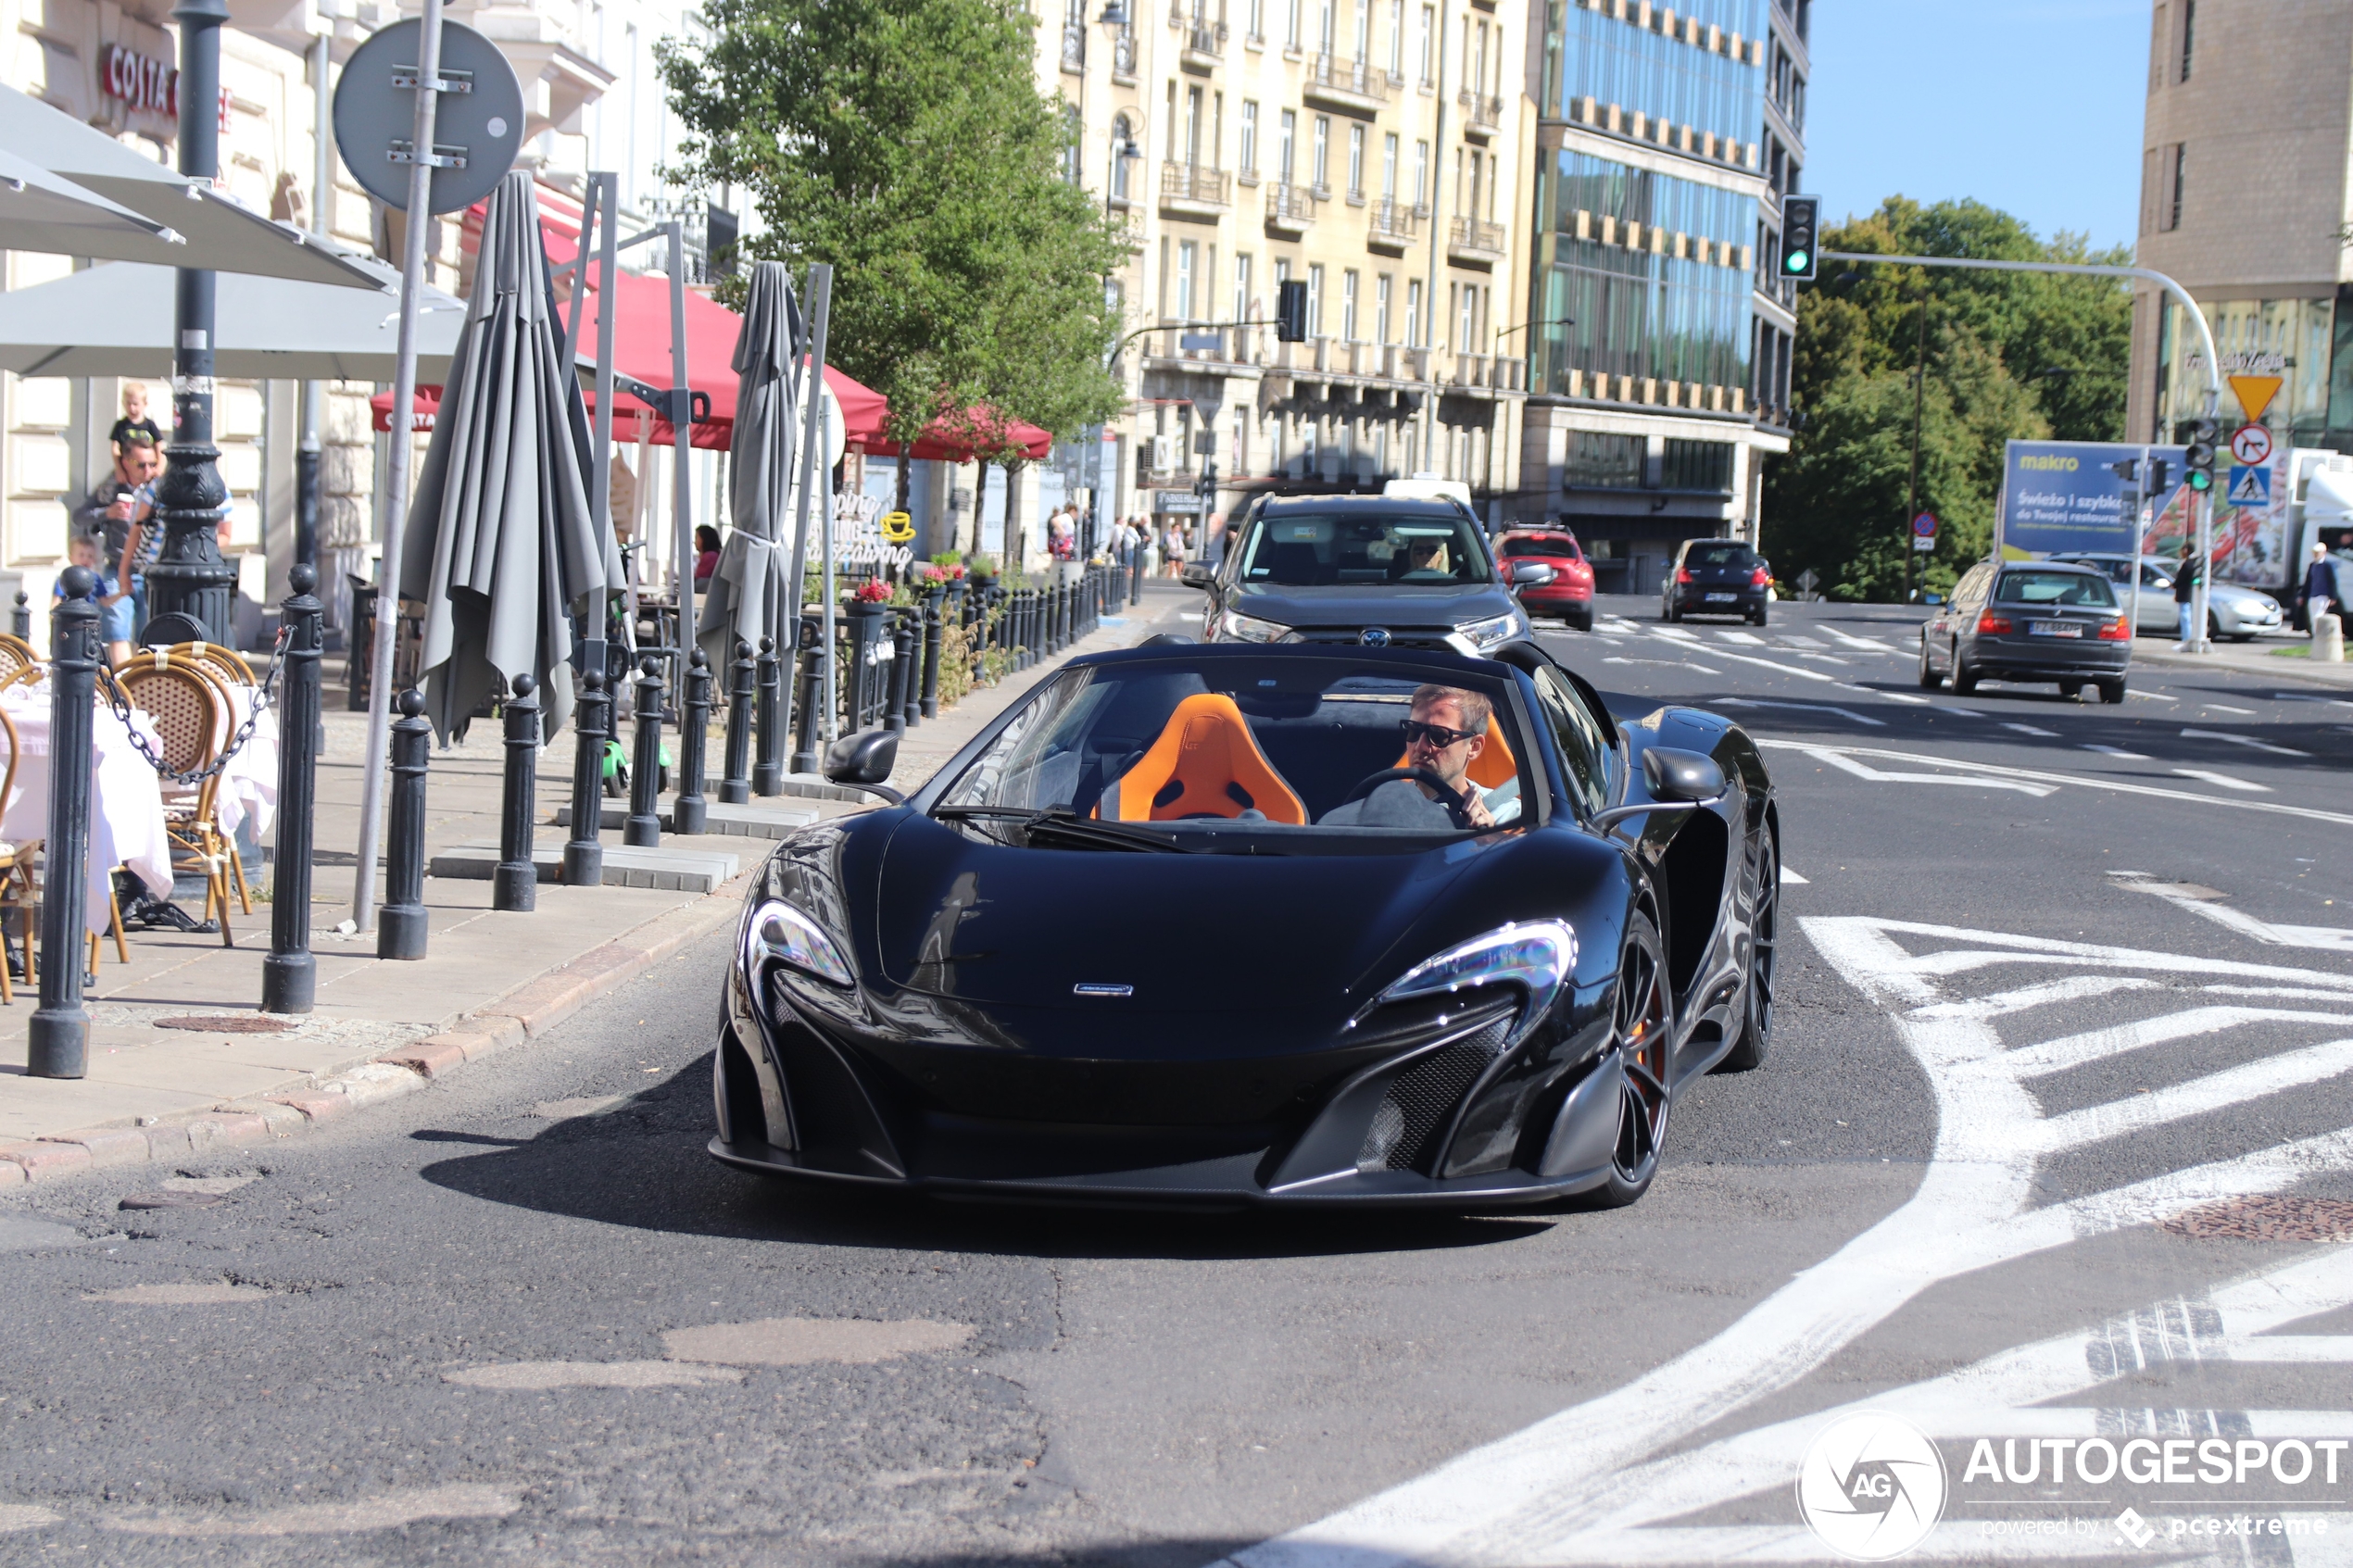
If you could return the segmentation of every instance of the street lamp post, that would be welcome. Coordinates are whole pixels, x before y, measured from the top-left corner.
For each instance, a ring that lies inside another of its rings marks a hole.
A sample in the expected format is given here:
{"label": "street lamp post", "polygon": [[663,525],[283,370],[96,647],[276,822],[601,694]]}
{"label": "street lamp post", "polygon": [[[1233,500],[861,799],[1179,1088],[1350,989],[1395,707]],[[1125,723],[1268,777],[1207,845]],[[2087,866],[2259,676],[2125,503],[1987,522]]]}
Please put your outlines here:
{"label": "street lamp post", "polygon": [[[231,643],[235,570],[218,551],[217,530],[230,498],[218,470],[219,450],[213,442],[215,274],[208,270],[180,269],[177,273],[173,392],[174,423],[167,470],[157,487],[155,512],[164,528],[159,558],[147,570],[150,619],[177,611],[195,620],[209,641]],[[218,176],[220,101],[219,29],[230,17],[224,0],[181,0],[170,14],[182,25],[178,169],[192,179],[209,182]]]}
{"label": "street lamp post", "polygon": [[1919,463],[1924,399],[1926,328],[1930,300],[1924,293],[1919,302],[1916,354],[1914,418],[1911,436],[1907,499],[1901,541],[1904,562],[1904,586],[1902,602],[1908,605],[1912,598],[1915,558],[1919,553],[1913,542],[1914,521],[1919,514]]}

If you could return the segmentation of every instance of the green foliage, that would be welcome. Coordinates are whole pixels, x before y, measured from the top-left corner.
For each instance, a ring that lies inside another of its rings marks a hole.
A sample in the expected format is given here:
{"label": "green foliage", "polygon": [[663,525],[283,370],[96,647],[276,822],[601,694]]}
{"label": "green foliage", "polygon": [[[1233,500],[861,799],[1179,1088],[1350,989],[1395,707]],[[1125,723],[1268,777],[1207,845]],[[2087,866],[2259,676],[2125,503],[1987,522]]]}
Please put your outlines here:
{"label": "green foliage", "polygon": [[747,189],[766,227],[742,245],[746,256],[836,268],[827,358],[889,398],[891,436],[906,443],[943,413],[988,457],[1002,453],[1006,420],[1021,419],[1066,435],[1117,410],[1121,391],[1105,365],[1119,327],[1101,282],[1126,259],[1127,241],[1084,191],[1061,177],[1068,134],[1059,101],[1040,97],[1032,81],[1033,20],[1015,0],[711,0],[707,44],[665,43],[659,59],[672,104],[687,127],[674,171],[698,187],[727,182]]}
{"label": "green foliage", "polygon": [[[1838,281],[1850,264],[1826,263],[1823,280],[1800,294],[1792,399],[1805,419],[1788,457],[1769,464],[1766,484],[1767,549],[1782,582],[1811,569],[1834,598],[1889,600],[1900,597],[1906,569],[1915,366],[1921,350],[1921,301],[1927,301],[1919,503],[1942,521],[1937,549],[1915,562],[1916,583],[1942,591],[1988,549],[2007,439],[2115,440],[2122,433],[2132,299],[2121,281],[2055,275],[1856,265],[1852,284]],[[2015,218],[1971,201],[1926,207],[1893,196],[1875,213],[1823,233],[1824,250],[2126,264],[2129,252],[2089,253],[2081,236],[2062,233],[2046,244]]]}

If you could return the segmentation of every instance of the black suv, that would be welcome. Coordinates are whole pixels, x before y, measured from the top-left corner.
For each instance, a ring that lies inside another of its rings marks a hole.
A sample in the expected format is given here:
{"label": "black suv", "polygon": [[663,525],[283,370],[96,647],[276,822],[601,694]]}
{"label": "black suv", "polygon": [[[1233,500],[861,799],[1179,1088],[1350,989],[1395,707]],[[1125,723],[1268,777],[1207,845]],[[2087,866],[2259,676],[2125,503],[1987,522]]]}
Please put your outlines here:
{"label": "black suv", "polygon": [[1371,496],[1300,496],[1263,498],[1238,524],[1221,564],[1193,563],[1184,569],[1184,582],[1208,593],[1202,636],[1212,642],[1335,642],[1441,647],[1478,657],[1531,634],[1529,619],[1507,583],[1549,580],[1547,568],[1523,563],[1507,581],[1475,518],[1452,502]]}
{"label": "black suv", "polygon": [[1745,543],[1718,539],[1685,540],[1663,584],[1660,620],[1678,622],[1687,615],[1738,615],[1757,625],[1767,624],[1771,579],[1770,566]]}

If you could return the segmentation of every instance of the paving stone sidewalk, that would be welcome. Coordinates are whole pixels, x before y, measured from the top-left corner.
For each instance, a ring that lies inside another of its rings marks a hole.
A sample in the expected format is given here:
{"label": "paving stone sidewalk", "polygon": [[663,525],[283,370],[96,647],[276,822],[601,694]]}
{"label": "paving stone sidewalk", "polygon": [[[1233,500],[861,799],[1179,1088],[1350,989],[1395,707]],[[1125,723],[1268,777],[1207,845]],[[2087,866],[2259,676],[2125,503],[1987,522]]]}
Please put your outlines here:
{"label": "paving stone sidewalk", "polygon": [[[93,1019],[88,1077],[66,1082],[29,1076],[25,1023],[38,1001],[22,985],[0,1028],[0,1187],[59,1178],[95,1166],[171,1159],[205,1146],[263,1143],[446,1074],[485,1052],[517,1045],[736,917],[745,883],[774,840],[736,834],[664,835],[663,847],[734,858],[730,879],[708,893],[638,886],[540,886],[533,913],[493,911],[488,881],[428,876],[429,956],[418,962],[378,960],[374,936],[338,934],[352,899],[365,716],[344,711],[333,684],[319,781],[312,922],[319,1006],[301,1019],[260,1014],[261,960],[269,950],[271,905],[257,896],[252,914],[233,913],[233,948],[213,935],[132,931],[127,966],[107,940],[88,1004]],[[1147,584],[1144,600],[1059,658],[978,692],[905,735],[893,778],[903,788],[925,778],[1063,659],[1189,625],[1199,596],[1171,582]],[[428,800],[428,855],[497,838],[502,753],[496,724],[478,723],[467,740],[433,755]],[[542,859],[569,834],[553,819],[568,790],[573,751],[567,732],[541,759],[537,845]],[[786,825],[866,808],[862,802],[790,795],[753,804]]]}

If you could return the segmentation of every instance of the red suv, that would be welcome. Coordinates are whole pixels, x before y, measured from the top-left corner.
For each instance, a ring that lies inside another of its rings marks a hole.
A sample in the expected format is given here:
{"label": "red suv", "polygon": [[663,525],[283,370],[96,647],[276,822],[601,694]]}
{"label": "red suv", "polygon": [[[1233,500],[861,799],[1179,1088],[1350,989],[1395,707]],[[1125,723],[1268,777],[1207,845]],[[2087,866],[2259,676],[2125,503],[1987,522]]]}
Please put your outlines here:
{"label": "red suv", "polygon": [[1532,529],[1509,532],[1496,541],[1496,553],[1507,574],[1511,568],[1524,561],[1551,568],[1555,575],[1549,583],[1522,585],[1516,594],[1530,617],[1554,612],[1578,630],[1592,630],[1594,573],[1572,532],[1554,529]]}

